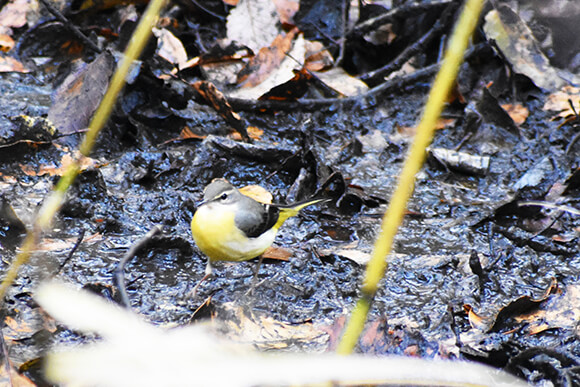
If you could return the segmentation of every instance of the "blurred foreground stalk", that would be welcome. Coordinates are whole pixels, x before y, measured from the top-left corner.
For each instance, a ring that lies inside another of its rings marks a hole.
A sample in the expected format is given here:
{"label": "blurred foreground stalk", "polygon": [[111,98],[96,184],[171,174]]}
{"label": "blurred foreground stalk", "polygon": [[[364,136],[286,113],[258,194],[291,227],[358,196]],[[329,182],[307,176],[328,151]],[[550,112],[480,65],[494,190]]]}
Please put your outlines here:
{"label": "blurred foreground stalk", "polygon": [[69,165],[53,190],[45,200],[37,215],[31,230],[29,230],[21,246],[20,251],[5,274],[0,287],[0,303],[3,303],[8,290],[18,275],[19,268],[29,260],[32,254],[37,248],[43,233],[51,227],[52,221],[59,210],[68,190],[79,173],[83,158],[89,156],[99,133],[108,120],[118,96],[124,86],[127,75],[135,60],[137,60],[152,33],[152,28],[156,23],[158,17],[165,3],[165,0],[151,0],[136,29],[127,47],[125,54],[112,78],[108,89],[104,96],[91,121],[87,132],[80,146],[80,155]]}

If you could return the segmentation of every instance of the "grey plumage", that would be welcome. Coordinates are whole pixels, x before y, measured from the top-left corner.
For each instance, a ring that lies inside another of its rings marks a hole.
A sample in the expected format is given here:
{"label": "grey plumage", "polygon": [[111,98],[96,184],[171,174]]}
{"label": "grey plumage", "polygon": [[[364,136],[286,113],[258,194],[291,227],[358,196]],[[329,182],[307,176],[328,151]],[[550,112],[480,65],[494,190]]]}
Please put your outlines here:
{"label": "grey plumage", "polygon": [[267,204],[263,204],[241,193],[225,179],[214,179],[211,184],[207,186],[204,192],[204,196],[203,203],[209,203],[213,201],[218,201],[224,205],[232,204],[237,205],[235,220],[236,225],[247,237],[256,238],[273,227],[276,223],[279,217],[279,209],[275,206]]}

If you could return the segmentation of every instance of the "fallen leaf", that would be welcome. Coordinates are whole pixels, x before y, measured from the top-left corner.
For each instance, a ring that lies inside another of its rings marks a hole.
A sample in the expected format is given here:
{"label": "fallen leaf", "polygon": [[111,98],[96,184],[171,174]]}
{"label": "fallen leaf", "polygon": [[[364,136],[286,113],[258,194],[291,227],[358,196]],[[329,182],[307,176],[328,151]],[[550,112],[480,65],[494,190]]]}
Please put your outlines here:
{"label": "fallen leaf", "polygon": [[34,383],[24,375],[20,374],[18,370],[14,369],[12,365],[8,367],[4,366],[0,368],[0,381],[6,382],[8,386],[15,387],[33,387],[38,385]]}
{"label": "fallen leaf", "polygon": [[[518,328],[512,327],[514,321],[520,325],[524,322],[529,324],[533,321],[541,323],[545,322],[545,315],[540,317],[540,305],[550,299],[551,296],[560,292],[557,282],[553,280],[549,287],[545,290],[544,294],[537,298],[526,296],[519,297],[500,309],[495,316],[490,316],[486,317],[477,314],[470,305],[464,305],[464,309],[468,314],[471,326],[483,332],[503,332],[507,329],[509,333]],[[574,312],[570,315],[569,311],[558,321],[568,321],[567,326],[570,326],[570,321],[576,321],[580,314],[580,310],[576,307],[571,307]],[[580,298],[580,292],[576,287],[570,293],[570,301],[577,302]],[[563,311],[559,309],[551,314],[555,318]]]}
{"label": "fallen leaf", "polygon": [[[260,140],[262,135],[263,135],[264,131],[256,127],[252,126],[248,126],[246,129],[248,134],[251,139],[256,140]],[[231,138],[237,141],[239,141],[243,139],[240,133],[238,132],[234,132],[231,134]]]}
{"label": "fallen leaf", "polygon": [[157,55],[158,55],[174,65],[180,70],[185,68],[188,64],[188,58],[187,53],[181,41],[167,29],[163,29],[153,28],[153,34],[158,38],[157,47]]}
{"label": "fallen leaf", "polygon": [[195,133],[187,126],[185,126],[180,133],[179,139],[183,140],[184,139],[201,139],[199,140],[206,138],[206,136],[200,135]]}
{"label": "fallen leaf", "polygon": [[29,322],[23,319],[18,320],[10,316],[7,316],[4,321],[5,326],[2,331],[4,339],[13,340],[19,340],[25,338],[29,338],[39,330]]}
{"label": "fallen leaf", "polygon": [[240,193],[253,199],[261,203],[267,204],[271,204],[273,199],[272,195],[269,191],[262,187],[258,185],[249,185],[243,187],[239,189]]}
{"label": "fallen leaf", "polygon": [[[305,45],[303,36],[300,33],[293,42],[291,51],[285,55],[282,61],[279,65],[269,67],[271,70],[265,79],[261,76],[258,78],[263,79],[260,83],[253,87],[242,87],[231,92],[229,95],[235,97],[249,99],[257,99],[267,93],[275,87],[284,83],[292,79],[295,75],[294,70],[300,69],[304,59]],[[278,50],[278,55],[282,52]]]}
{"label": "fallen leaf", "polygon": [[0,51],[4,52],[8,52],[9,51],[14,47],[15,43],[12,37],[6,34],[0,34]]}
{"label": "fallen leaf", "polygon": [[27,23],[27,13],[33,9],[34,2],[31,0],[14,0],[3,3],[4,4],[0,12],[0,32],[10,34],[12,28],[19,28],[24,27]]}
{"label": "fallen leaf", "polygon": [[24,73],[28,73],[31,71],[25,67],[21,62],[11,57],[0,57],[0,73],[13,72]]}
{"label": "fallen leaf", "polygon": [[[251,311],[241,307],[233,303],[224,303],[221,309],[217,311],[217,319],[223,320],[227,330],[226,336],[235,342],[250,343],[261,350],[279,349],[287,349],[293,347],[302,343],[310,348],[317,343],[321,346],[325,345],[328,339],[327,333],[322,327],[322,325],[315,325],[311,322],[297,323],[286,323],[265,315],[259,315]],[[220,314],[225,316],[228,318],[220,318]]]}
{"label": "fallen leaf", "polygon": [[302,97],[308,90],[310,84],[314,77],[309,72],[304,69],[299,71],[294,69],[295,76],[291,79],[284,83],[276,86],[271,89],[266,93],[260,96],[258,100],[274,100],[295,101]]}
{"label": "fallen leaf", "polygon": [[274,246],[270,246],[262,255],[265,259],[269,259],[283,261],[289,261],[289,259],[293,254],[291,250],[280,247]]}
{"label": "fallen leaf", "polygon": [[529,110],[521,104],[502,104],[501,106],[508,114],[512,119],[517,126],[523,124],[529,115]]}
{"label": "fallen leaf", "polygon": [[[39,246],[37,251],[41,251],[45,252],[50,251],[59,251],[70,250],[77,243],[79,238],[75,236],[75,237],[61,239],[49,238],[43,238]],[[93,235],[83,238],[82,243],[85,244],[90,244],[102,241],[103,239],[103,235],[99,233],[94,233]]]}
{"label": "fallen leaf", "polygon": [[315,41],[308,41],[308,39],[305,43],[305,49],[306,49],[304,66],[307,70],[312,71],[320,71],[331,67],[334,63],[334,59],[328,50],[324,46],[321,42]]}
{"label": "fallen leaf", "polygon": [[413,137],[416,133],[416,127],[414,126],[406,126],[400,125],[397,123],[395,123],[395,128],[397,133],[402,136],[408,138]]}
{"label": "fallen leaf", "polygon": [[439,130],[447,128],[452,128],[455,124],[457,119],[453,118],[439,118],[435,126],[435,130]]}
{"label": "fallen leaf", "polygon": [[477,329],[481,331],[485,331],[489,328],[490,319],[479,315],[475,312],[471,306],[466,304],[463,309],[467,312],[469,322],[472,328]]}
{"label": "fallen leaf", "polygon": [[111,53],[106,51],[101,54],[92,62],[81,66],[79,70],[68,75],[53,95],[53,103],[48,113],[48,118],[58,129],[61,133],[66,134],[72,133],[88,127],[89,122],[109,85],[109,81],[115,67],[115,60]]}
{"label": "fallen leaf", "polygon": [[298,11],[300,6],[299,0],[273,0],[281,23],[288,25],[295,25],[293,18]]}
{"label": "fallen leaf", "polygon": [[539,45],[530,29],[515,11],[506,5],[500,5],[496,10],[492,10],[485,16],[484,31],[487,38],[494,41],[505,57],[509,61],[513,68],[514,72],[525,75],[532,80],[536,86],[548,90],[554,90],[558,89],[564,85],[565,81],[559,77],[558,72],[550,65],[548,58],[539,50]]}
{"label": "fallen leaf", "polygon": [[470,174],[479,175],[484,175],[488,172],[490,164],[490,156],[482,156],[465,152],[456,151],[451,149],[431,147],[428,147],[428,155],[447,168]]}
{"label": "fallen leaf", "polygon": [[541,332],[547,329],[560,328],[567,329],[571,329],[577,326],[578,321],[580,321],[580,285],[572,284],[561,289],[561,293],[548,298],[541,299],[539,307],[530,313],[513,317],[515,321],[522,324],[529,324],[528,333],[533,334]]}
{"label": "fallen leaf", "polygon": [[368,90],[368,86],[360,80],[350,75],[340,67],[336,67],[323,72],[316,72],[315,75],[325,84],[336,91],[345,96],[354,97],[366,93]]}
{"label": "fallen leaf", "polygon": [[230,42],[235,41],[248,47],[257,53],[261,48],[269,46],[270,44],[279,33],[277,25],[279,20],[277,11],[274,2],[270,0],[240,0],[236,7],[231,10],[227,18],[226,29],[227,27],[227,37]]}
{"label": "fallen leaf", "polygon": [[97,167],[99,164],[97,160],[87,157],[82,156],[78,150],[74,150],[74,156],[68,152],[64,154],[61,159],[60,165],[41,165],[34,167],[29,165],[21,164],[20,165],[21,170],[28,176],[41,176],[45,175],[54,176],[60,176],[64,173],[75,158],[80,160],[80,170],[83,171],[92,168]]}
{"label": "fallen leaf", "polygon": [[205,99],[229,125],[241,135],[245,140],[249,139],[246,126],[239,114],[234,111],[224,95],[213,83],[205,81],[198,81],[192,84],[192,85],[199,95]]}
{"label": "fallen leaf", "polygon": [[570,100],[575,107],[577,112],[580,110],[580,87],[566,86],[562,87],[560,90],[549,95],[543,107],[544,110],[548,110],[558,112],[557,116],[554,117],[566,118],[575,115],[570,105]]}
{"label": "fallen leaf", "polygon": [[371,259],[371,254],[363,251],[352,248],[332,248],[330,249],[322,249],[317,252],[322,255],[330,255],[334,254],[348,259],[362,266],[366,265]]}
{"label": "fallen leaf", "polygon": [[293,30],[284,35],[277,35],[270,46],[261,48],[256,56],[250,60],[238,75],[238,84],[242,87],[250,88],[259,85],[275,71],[279,68],[286,55],[291,49],[293,45],[293,41],[299,29],[295,28]]}

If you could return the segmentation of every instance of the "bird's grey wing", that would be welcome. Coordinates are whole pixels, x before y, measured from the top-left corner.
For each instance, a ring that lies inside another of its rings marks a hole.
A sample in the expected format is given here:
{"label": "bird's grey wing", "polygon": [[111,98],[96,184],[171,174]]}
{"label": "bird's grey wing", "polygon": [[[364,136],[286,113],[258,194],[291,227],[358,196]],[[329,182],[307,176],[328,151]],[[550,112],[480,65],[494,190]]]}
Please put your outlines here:
{"label": "bird's grey wing", "polygon": [[260,203],[248,197],[244,197],[241,199],[245,202],[240,203],[240,209],[235,217],[236,226],[246,234],[246,236],[253,238],[258,237],[273,227],[277,222],[279,215],[279,210],[277,207]]}

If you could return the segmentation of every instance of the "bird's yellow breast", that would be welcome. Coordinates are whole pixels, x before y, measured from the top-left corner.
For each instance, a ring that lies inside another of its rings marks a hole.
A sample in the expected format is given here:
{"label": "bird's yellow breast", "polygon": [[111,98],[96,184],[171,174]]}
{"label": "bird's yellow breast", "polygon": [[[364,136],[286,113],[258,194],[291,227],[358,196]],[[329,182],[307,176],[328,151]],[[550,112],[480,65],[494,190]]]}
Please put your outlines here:
{"label": "bird's yellow breast", "polygon": [[207,255],[211,261],[242,261],[251,259],[260,255],[273,243],[276,233],[276,229],[272,229],[268,231],[256,238],[249,238],[235,226],[235,206],[222,205],[218,203],[209,203],[198,208],[193,217],[191,224],[192,235],[197,245],[203,253]]}

